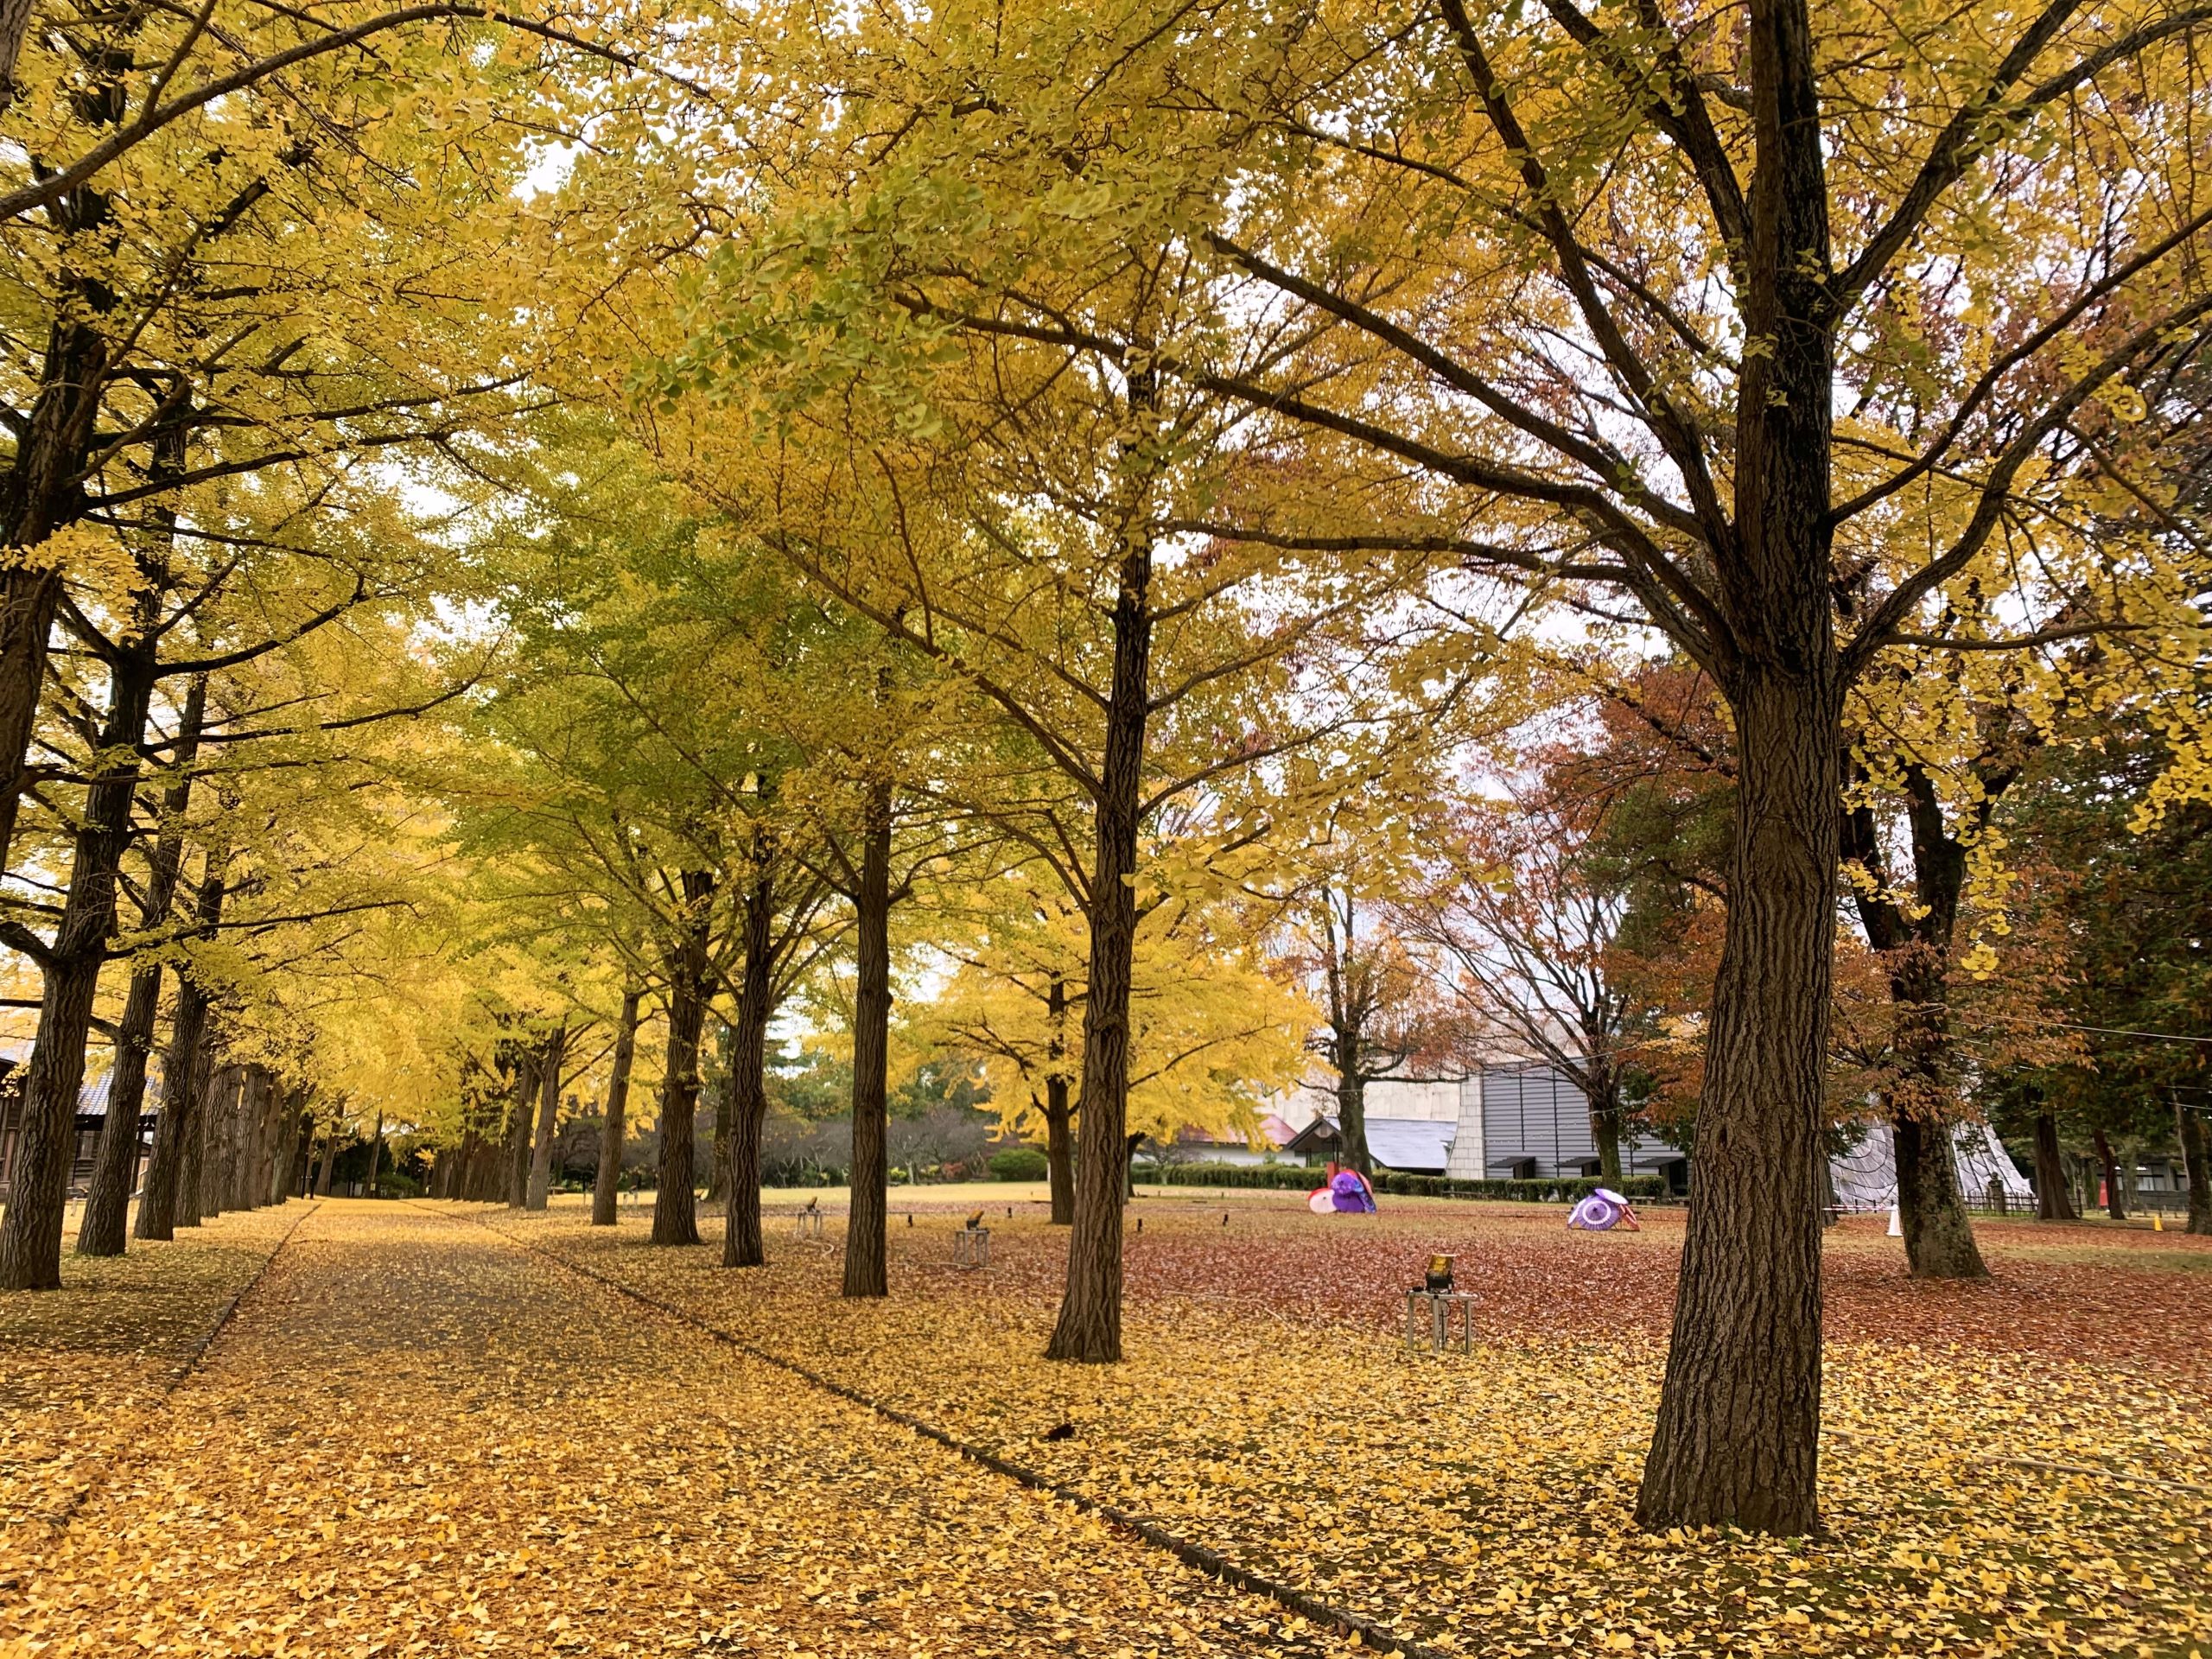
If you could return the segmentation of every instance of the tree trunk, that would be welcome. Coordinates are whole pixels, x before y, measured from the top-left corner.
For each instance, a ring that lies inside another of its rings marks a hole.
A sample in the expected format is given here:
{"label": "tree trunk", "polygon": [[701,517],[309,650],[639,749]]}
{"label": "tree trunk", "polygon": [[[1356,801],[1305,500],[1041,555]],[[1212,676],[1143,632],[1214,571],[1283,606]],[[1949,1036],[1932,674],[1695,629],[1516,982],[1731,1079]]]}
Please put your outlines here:
{"label": "tree trunk", "polygon": [[1947,1123],[1925,1122],[1907,1111],[1897,1111],[1891,1122],[1900,1220],[1910,1272],[1915,1277],[1942,1279],[1976,1279],[1988,1276],[1966,1213],[1949,1129]]}
{"label": "tree trunk", "polygon": [[76,1152],[76,1112],[98,982],[115,928],[119,868],[128,840],[155,672],[149,634],[141,634],[145,643],[118,654],[111,663],[111,701],[86,796],[84,821],[73,838],[69,884],[50,956],[43,965],[44,988],[35,1044],[24,1083],[24,1112],[4,1214],[0,1216],[0,1289],[58,1289],[67,1189]]}
{"label": "tree trunk", "polygon": [[2105,1191],[2105,1201],[2110,1218],[2116,1221],[2126,1220],[2127,1213],[2120,1169],[2105,1130],[2100,1126],[2093,1130],[2093,1141],[2102,1176]]}
{"label": "tree trunk", "polygon": [[1065,1226],[1072,1224],[1074,1205],[1072,1113],[1068,1101],[1069,1087],[1066,1077],[1053,1075],[1046,1077],[1046,1150],[1051,1209],[1050,1225]]}
{"label": "tree trunk", "polygon": [[1620,1147],[1621,1109],[1619,1077],[1609,1064],[1593,1067],[1592,1090],[1587,1101],[1590,1126],[1600,1169],[1600,1179],[1617,1191],[1623,1179]]}
{"label": "tree trunk", "polygon": [[94,1166],[75,1246],[78,1255],[111,1257],[124,1254],[130,1199],[137,1173],[142,1102],[162,978],[160,965],[155,963],[134,972],[118,1031],[115,1060],[109,1087],[108,1109],[95,1147]]}
{"label": "tree trunk", "polygon": [[557,1116],[562,1071],[565,1058],[567,1033],[565,1022],[549,1038],[541,1083],[538,1111],[525,1197],[525,1208],[537,1212],[547,1210],[549,1200],[551,1155]]}
{"label": "tree trunk", "polygon": [[734,1036],[727,1022],[716,1020],[715,1024],[715,1052],[721,1067],[721,1076],[709,1079],[703,1061],[705,1049],[702,1037],[702,1092],[712,1096],[710,1119],[713,1140],[707,1202],[727,1205],[733,1128],[735,1110],[734,1077],[728,1068]]}
{"label": "tree trunk", "polygon": [[2188,1233],[2199,1236],[2212,1235],[2212,1132],[2209,1132],[2203,1109],[2177,1107],[2177,1130],[2185,1166],[2188,1194]]}
{"label": "tree trunk", "polygon": [[594,1183],[591,1225],[598,1226],[616,1225],[618,1190],[626,1130],[626,1098],[634,1051],[641,991],[632,988],[626,990],[620,1014],[603,1122],[599,1162]]}
{"label": "tree trunk", "polygon": [[851,1299],[887,1295],[888,1024],[892,1001],[888,934],[893,799],[889,783],[872,782],[867,792],[858,889],[855,893],[856,966],[855,1011],[852,1152],[842,1294]]}
{"label": "tree trunk", "polygon": [[210,1133],[210,1119],[216,1108],[214,1096],[215,1079],[212,1038],[204,1028],[197,1052],[191,1059],[191,1117],[182,1128],[182,1144],[174,1211],[175,1224],[179,1227],[197,1225],[202,1217]]}
{"label": "tree trunk", "polygon": [[324,1137],[321,1166],[315,1177],[315,1192],[317,1197],[327,1197],[330,1192],[335,1160],[339,1149],[337,1133],[334,1128]]}
{"label": "tree trunk", "polygon": [[1950,1056],[1947,976],[1966,872],[1966,849],[1948,831],[1941,802],[1923,770],[1907,769],[1916,914],[1909,914],[1889,895],[1872,810],[1857,806],[1842,823],[1842,851],[1863,865],[1873,887],[1854,888],[1853,899],[1869,946],[1883,959],[1896,1025],[1892,1045],[1897,1082],[1884,1094],[1891,1128],[1899,1220],[1911,1274],[1936,1280],[1987,1277],[1960,1188],[1949,1128],[1957,1113]]}
{"label": "tree trunk", "polygon": [[708,911],[715,880],[709,872],[685,871],[680,876],[689,911],[678,944],[668,956],[669,1014],[665,1062],[659,1104],[659,1169],[651,1238],[656,1245],[699,1244],[695,1186],[695,1141],[699,1082],[698,1054],[707,993]]}
{"label": "tree trunk", "polygon": [[1357,1039],[1339,1033],[1336,1039],[1340,1069],[1337,1094],[1338,1110],[1338,1162],[1371,1178],[1374,1166],[1365,1133],[1363,1056]]}
{"label": "tree trunk", "polygon": [[764,1265],[765,1248],[760,1206],[760,1149],[766,1112],[765,1066],[767,1027],[773,1011],[774,993],[772,950],[775,897],[771,875],[762,872],[747,889],[743,906],[744,963],[731,1059],[734,1111],[721,1265],[733,1268]]}
{"label": "tree trunk", "polygon": [[517,1044],[516,1065],[505,1137],[505,1199],[509,1208],[520,1209],[525,1205],[531,1128],[540,1081],[539,1052],[534,1046]]}
{"label": "tree trunk", "polygon": [[1146,1138],[1142,1132],[1125,1135],[1120,1152],[1121,1184],[1125,1199],[1137,1197],[1134,1178],[1134,1162],[1135,1154]]}
{"label": "tree trunk", "polygon": [[364,1188],[365,1196],[372,1199],[377,1198],[377,1185],[384,1145],[384,1115],[380,1109],[378,1114],[370,1145],[370,1154],[367,1174]]}
{"label": "tree trunk", "polygon": [[[182,1214],[188,1197],[196,1205],[197,1171],[196,1150],[204,1109],[205,1075],[202,1046],[209,1004],[206,988],[193,973],[181,972],[162,1068],[163,1096],[152,1150],[148,1163],[136,1230],[140,1239],[170,1239],[178,1224],[191,1224]],[[194,937],[210,938],[219,923],[226,893],[227,849],[219,842],[210,845],[195,903]]]}
{"label": "tree trunk", "polygon": [[[1637,1516],[1646,1529],[1729,1524],[1773,1533],[1800,1534],[1816,1526],[1821,1367],[1821,1136],[1838,861],[1836,798],[1842,773],[1838,692],[1829,684],[1752,670],[1733,696],[1739,740],[1738,791],[1723,952],[1715,982],[1697,1128],[1697,1167],[1666,1374]],[[1816,596],[1826,627],[1825,560]],[[1821,659],[1833,675],[1833,640]]]}
{"label": "tree trunk", "polygon": [[2048,1221],[2074,1221],[2081,1219],[2073,1202],[2055,1115],[2048,1102],[2039,1099],[2034,1125],[2033,1145],[2038,1219]]}
{"label": "tree trunk", "polygon": [[[78,1236],[77,1252],[89,1255],[123,1255],[130,1196],[138,1172],[139,1135],[146,1077],[162,982],[162,965],[156,960],[139,968],[133,975],[118,1037],[116,1065],[109,1091],[108,1109],[95,1154],[95,1166]],[[205,718],[207,675],[193,677],[180,713],[174,752],[175,774],[162,798],[160,834],[152,854],[141,926],[157,929],[168,920],[183,864],[185,817],[191,798],[192,771]],[[173,1073],[164,1073],[166,1090],[181,1094]],[[165,1217],[162,1233],[140,1236],[169,1237],[174,1221]],[[183,992],[180,987],[178,1014],[182,1013]]]}
{"label": "tree trunk", "polygon": [[1115,660],[1096,802],[1096,850],[1089,899],[1090,941],[1080,1090],[1082,1104],[1073,1219],[1063,1300],[1046,1353],[1049,1359],[1110,1363],[1121,1358],[1123,1217],[1132,953],[1136,923],[1135,879],[1148,702],[1150,549],[1141,544],[1131,549],[1121,569],[1114,619]]}

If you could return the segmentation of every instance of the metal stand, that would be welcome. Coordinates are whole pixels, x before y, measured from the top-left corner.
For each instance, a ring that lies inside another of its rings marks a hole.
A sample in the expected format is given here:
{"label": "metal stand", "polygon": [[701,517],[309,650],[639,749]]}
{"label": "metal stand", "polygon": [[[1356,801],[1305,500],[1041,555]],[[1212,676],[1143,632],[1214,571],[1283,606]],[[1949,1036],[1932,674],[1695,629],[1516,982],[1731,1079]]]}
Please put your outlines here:
{"label": "metal stand", "polygon": [[[1471,1356],[1474,1295],[1465,1292],[1431,1292],[1421,1287],[1406,1291],[1406,1340],[1409,1349],[1435,1353],[1456,1352]],[[1456,1342],[1452,1328],[1452,1314],[1456,1308],[1459,1316]]]}
{"label": "metal stand", "polygon": [[963,1228],[954,1233],[953,1262],[957,1268],[977,1269],[988,1267],[990,1231],[983,1228]]}

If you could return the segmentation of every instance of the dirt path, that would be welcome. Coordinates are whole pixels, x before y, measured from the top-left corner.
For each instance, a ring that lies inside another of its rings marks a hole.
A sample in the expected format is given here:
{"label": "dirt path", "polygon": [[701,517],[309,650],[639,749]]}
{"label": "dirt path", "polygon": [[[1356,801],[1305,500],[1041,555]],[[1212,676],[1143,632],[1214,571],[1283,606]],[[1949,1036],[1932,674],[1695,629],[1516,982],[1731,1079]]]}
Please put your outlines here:
{"label": "dirt path", "polygon": [[67,1535],[0,1610],[0,1653],[399,1656],[495,1652],[604,1654],[1249,1654],[1340,1650],[1340,1638],[1287,1629],[1282,1611],[1179,1568],[1156,1552],[646,1311],[467,1221],[396,1205],[334,1201],[305,1220],[190,1378],[79,1510]]}

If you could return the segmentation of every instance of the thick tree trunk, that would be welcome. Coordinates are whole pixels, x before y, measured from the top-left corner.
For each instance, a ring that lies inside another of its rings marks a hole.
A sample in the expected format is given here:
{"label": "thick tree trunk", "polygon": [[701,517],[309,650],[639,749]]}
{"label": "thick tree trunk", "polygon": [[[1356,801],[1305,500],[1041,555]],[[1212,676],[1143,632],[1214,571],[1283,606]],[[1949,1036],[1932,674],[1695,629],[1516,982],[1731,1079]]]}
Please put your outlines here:
{"label": "thick tree trunk", "polygon": [[[708,1198],[709,1205],[719,1202],[727,1205],[729,1189],[729,1170],[735,1105],[735,1084],[729,1064],[734,1036],[726,1022],[715,1021],[716,1053],[723,1069],[721,1077],[713,1082],[711,1118],[713,1138],[712,1161]],[[702,1092],[709,1090],[702,1065]]]}
{"label": "thick tree trunk", "polygon": [[[695,1138],[699,1084],[698,1052],[705,1011],[705,920],[702,908],[699,920],[687,931],[683,944],[668,957],[669,1015],[664,1066],[659,1100],[659,1167],[651,1238],[656,1245],[686,1245],[702,1243],[696,1220]],[[702,885],[702,896],[710,890],[711,876],[687,871],[683,878],[688,897],[696,880]]]}
{"label": "thick tree trunk", "polygon": [[617,1220],[617,1200],[626,1129],[626,1101],[642,992],[634,988],[626,990],[618,1022],[593,1198],[592,1225],[613,1226]]}
{"label": "thick tree trunk", "polygon": [[[75,1248],[85,1255],[112,1255],[124,1253],[129,1200],[138,1171],[139,1137],[146,1078],[162,977],[157,960],[138,968],[133,975],[118,1032],[115,1069],[110,1086],[108,1109],[96,1150],[94,1170]],[[205,717],[207,676],[193,677],[180,715],[174,753],[176,774],[162,798],[160,834],[153,851],[141,921],[143,928],[158,928],[168,921],[181,875],[184,849],[184,818],[190,804],[192,770]],[[165,1073],[165,1092],[182,1093],[174,1073]],[[164,1218],[162,1233],[139,1236],[169,1237],[174,1220]],[[178,1013],[182,1014],[183,992],[180,987]]]}
{"label": "thick tree trunk", "polygon": [[1336,1094],[1338,1110],[1338,1163],[1372,1177],[1373,1160],[1367,1143],[1364,1108],[1364,1058],[1356,1039],[1339,1032],[1337,1039],[1340,1071]]}
{"label": "thick tree trunk", "polygon": [[1821,1135],[1837,874],[1837,794],[1843,770],[1835,688],[1760,671],[1735,696],[1740,779],[1724,944],[1714,988],[1697,1129],[1696,1173],[1666,1374],[1637,1514],[1646,1529],[1726,1524],[1788,1535],[1815,1528],[1821,1385]]}
{"label": "thick tree trunk", "polygon": [[891,1003],[889,932],[893,791],[887,781],[870,785],[867,795],[858,888],[855,893],[856,968],[855,1009],[852,1154],[842,1294],[850,1299],[887,1295],[888,1027]]}
{"label": "thick tree trunk", "polygon": [[178,1227],[197,1225],[201,1218],[203,1187],[206,1180],[210,1116],[213,1110],[214,1071],[212,1039],[204,1029],[198,1049],[191,1059],[191,1117],[182,1127],[182,1141],[174,1205],[174,1224]]}
{"label": "thick tree trunk", "polygon": [[1621,1129],[1620,1086],[1618,1074],[1607,1065],[1596,1069],[1587,1104],[1592,1135],[1600,1168],[1600,1179],[1617,1190],[1623,1178],[1620,1148]]}
{"label": "thick tree trunk", "polygon": [[1080,1091],[1082,1103],[1072,1225],[1062,1305],[1046,1352],[1050,1359],[1109,1363],[1121,1359],[1123,1217],[1132,953],[1136,922],[1134,883],[1148,712],[1150,549],[1138,545],[1123,561],[1114,617],[1115,661],[1096,803],[1096,848],[1089,899],[1090,940]]}
{"label": "thick tree trunk", "polygon": [[525,1209],[541,1212],[548,1208],[552,1149],[558,1111],[561,1077],[566,1053],[567,1029],[564,1022],[548,1039],[536,1127],[526,1190]]}
{"label": "thick tree trunk", "polygon": [[118,1031],[115,1063],[110,1083],[108,1109],[95,1148],[94,1166],[75,1246],[78,1255],[111,1257],[124,1254],[130,1196],[137,1173],[142,1103],[162,977],[158,963],[134,972]]}
{"label": "thick tree trunk", "polygon": [[314,1190],[317,1197],[327,1197],[330,1192],[335,1160],[339,1150],[338,1137],[334,1128],[324,1137],[321,1165],[316,1175]]}
{"label": "thick tree trunk", "polygon": [[760,1205],[760,1153],[766,1105],[765,1083],[766,1035],[774,1002],[773,949],[774,888],[769,874],[759,874],[747,892],[743,906],[744,963],[731,1058],[734,1098],[733,1129],[729,1163],[729,1192],[725,1215],[722,1265],[734,1268],[765,1265],[765,1247]]}
{"label": "thick tree trunk", "polygon": [[2101,1173],[2105,1192],[2105,1204],[2111,1220],[2120,1221],[2128,1218],[2120,1167],[2105,1130],[2100,1126],[2093,1130],[2093,1141]]}
{"label": "thick tree trunk", "polygon": [[[206,988],[194,975],[180,974],[163,1065],[163,1096],[135,1230],[141,1239],[172,1239],[175,1227],[197,1220],[196,1208],[189,1221],[181,1214],[189,1198],[196,1204],[198,1174],[195,1157],[204,1110],[205,1072],[202,1045],[209,1005]],[[211,937],[219,920],[227,890],[228,850],[219,843],[209,846],[205,873],[198,890],[194,912],[194,937]]]}
{"label": "thick tree trunk", "polygon": [[23,1123],[16,1147],[9,1201],[0,1219],[0,1289],[58,1289],[67,1189],[76,1152],[76,1110],[99,977],[115,929],[120,863],[130,837],[131,811],[142,765],[140,757],[156,672],[149,643],[119,654],[111,664],[111,701],[86,797],[84,821],[73,838],[69,884],[50,956],[43,965],[44,988],[35,1046],[25,1077]]}
{"label": "thick tree trunk", "polygon": [[2212,1130],[2208,1130],[2205,1111],[2199,1108],[2177,1108],[2177,1130],[2185,1166],[2188,1195],[2188,1233],[2194,1235],[2212,1235]]}
{"label": "thick tree trunk", "polygon": [[2049,1221],[2074,1221],[2081,1219],[2073,1202],[2055,1115],[2047,1101],[2039,1100],[2034,1124],[2033,1146],[2038,1219]]}
{"label": "thick tree trunk", "polygon": [[541,1076],[538,1051],[533,1045],[517,1045],[516,1066],[504,1141],[505,1173],[505,1201],[511,1209],[523,1209],[526,1199],[531,1136]]}
{"label": "thick tree trunk", "polygon": [[1046,1150],[1052,1226],[1072,1225],[1074,1198],[1072,1112],[1068,1101],[1069,1085],[1065,1077],[1047,1077],[1045,1110],[1046,1124]]}
{"label": "thick tree trunk", "polygon": [[1910,1270],[1916,1278],[1974,1279],[1987,1276],[1963,1203],[1948,1124],[1924,1122],[1906,1110],[1894,1114],[1891,1123],[1901,1229],[1904,1236]]}
{"label": "thick tree trunk", "polygon": [[1056,975],[1050,982],[1047,995],[1049,1028],[1045,1106],[1048,1186],[1051,1205],[1050,1225],[1071,1226],[1074,1214],[1074,1181],[1073,1111],[1070,1100],[1071,1080],[1063,1067],[1065,1057],[1065,1030],[1068,1003],[1065,981]]}
{"label": "thick tree trunk", "polygon": [[377,1186],[384,1148],[384,1115],[379,1109],[370,1143],[370,1154],[367,1174],[364,1187],[364,1196],[372,1199],[378,1196]]}
{"label": "thick tree trunk", "polygon": [[1854,888],[1854,902],[1868,944],[1884,961],[1896,1026],[1892,1043],[1897,1081],[1884,1097],[1891,1128],[1899,1220],[1911,1274],[1926,1279],[1975,1279],[1987,1277],[1958,1182],[1949,1128],[1957,1114],[1948,1027],[1947,976],[1966,872],[1966,849],[1949,832],[1940,800],[1925,772],[1911,767],[1907,773],[1916,914],[1909,914],[1888,893],[1873,812],[1864,804],[1852,810],[1842,825],[1843,853],[1862,864],[1874,887]]}
{"label": "thick tree trunk", "polygon": [[227,1173],[235,1133],[236,1108],[240,1080],[240,1069],[230,1064],[213,1069],[211,1057],[207,1110],[202,1116],[199,1179],[194,1189],[197,1217],[202,1222],[221,1215],[228,1193]]}

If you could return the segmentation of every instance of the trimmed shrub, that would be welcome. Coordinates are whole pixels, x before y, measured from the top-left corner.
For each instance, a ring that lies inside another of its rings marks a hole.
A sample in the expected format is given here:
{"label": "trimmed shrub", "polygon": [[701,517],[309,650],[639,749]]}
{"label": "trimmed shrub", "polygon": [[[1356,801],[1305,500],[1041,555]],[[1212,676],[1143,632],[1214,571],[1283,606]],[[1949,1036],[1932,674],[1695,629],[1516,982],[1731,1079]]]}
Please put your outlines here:
{"label": "trimmed shrub", "polygon": [[[1462,1179],[1392,1171],[1379,1172],[1375,1183],[1381,1192],[1406,1195],[1554,1204],[1577,1202],[1606,1183],[1599,1178],[1566,1177],[1531,1179]],[[1615,1189],[1631,1200],[1652,1201],[1666,1197],[1665,1179],[1656,1175],[1624,1176]]]}
{"label": "trimmed shrub", "polygon": [[1046,1179],[1050,1166],[1046,1153],[1035,1147],[1021,1146],[1007,1148],[991,1155],[986,1166],[992,1179],[1001,1181],[1032,1181]]}
{"label": "trimmed shrub", "polygon": [[1307,1191],[1325,1182],[1328,1174],[1323,1166],[1270,1164],[1249,1165],[1196,1162],[1169,1165],[1157,1169],[1149,1178],[1157,1184]]}
{"label": "trimmed shrub", "polygon": [[[1462,1179],[1378,1169],[1374,1183],[1378,1192],[1389,1194],[1538,1203],[1574,1203],[1605,1183],[1598,1178],[1563,1177],[1537,1179]],[[1323,1166],[1247,1165],[1192,1163],[1167,1166],[1153,1177],[1159,1184],[1242,1188],[1309,1191],[1325,1183],[1328,1173]],[[1624,1176],[1616,1189],[1633,1201],[1656,1201],[1666,1196],[1665,1179],[1658,1175]]]}

